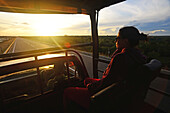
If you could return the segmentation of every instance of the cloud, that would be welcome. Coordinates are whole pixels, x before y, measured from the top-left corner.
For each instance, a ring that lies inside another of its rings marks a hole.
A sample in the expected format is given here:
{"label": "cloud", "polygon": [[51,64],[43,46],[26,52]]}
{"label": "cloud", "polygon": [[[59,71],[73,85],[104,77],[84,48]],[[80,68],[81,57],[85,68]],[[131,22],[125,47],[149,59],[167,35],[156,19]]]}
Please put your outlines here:
{"label": "cloud", "polygon": [[[159,30],[164,30],[167,32],[161,32],[163,33],[167,33],[165,34],[169,33],[166,31],[170,31],[170,18],[167,19],[162,21],[157,22],[153,22],[143,23],[138,26],[137,27],[141,30],[145,32]],[[156,33],[158,33],[157,31]]]}
{"label": "cloud", "polygon": [[59,35],[65,34],[70,35],[76,35],[74,34],[79,35],[90,35],[91,33],[91,27],[90,23],[86,22],[82,22],[84,23],[77,23],[70,26],[69,27],[61,28],[60,31]]}
{"label": "cloud", "polygon": [[99,31],[99,35],[107,35],[105,34],[110,35],[117,35],[117,34],[119,30],[120,26],[111,26],[109,27],[100,28]]}
{"label": "cloud", "polygon": [[30,25],[30,24],[26,22],[24,22],[20,24],[29,25]]}
{"label": "cloud", "polygon": [[170,30],[158,29],[157,30],[145,31],[141,31],[151,36],[154,35],[168,36],[170,35]]}
{"label": "cloud", "polygon": [[0,22],[0,27],[1,25],[0,30],[0,35],[4,35],[8,36],[13,35],[11,36],[20,35],[31,35],[30,32],[31,34],[33,30],[31,30],[33,29],[29,27],[31,26],[27,26],[30,24],[26,23],[11,22],[7,23],[9,22]]}
{"label": "cloud", "polygon": [[[151,31],[163,29],[165,30],[169,30],[170,29],[169,25],[170,27],[170,0],[128,0],[126,1],[101,10],[99,14],[99,26],[105,28],[106,26],[108,27],[121,26],[119,27],[126,26],[135,26],[141,30],[144,31]],[[157,33],[159,32],[154,32]]]}
{"label": "cloud", "polygon": [[2,21],[2,23],[0,20],[0,35],[4,35],[4,33],[6,34],[10,32],[5,33],[8,29],[12,28],[14,25],[13,23],[8,23],[5,21],[6,22]]}
{"label": "cloud", "polygon": [[150,36],[155,35],[165,36],[169,36],[170,35],[170,31],[168,30],[156,30],[152,31],[147,31],[147,32]]}
{"label": "cloud", "polygon": [[149,34],[153,34],[162,32],[166,32],[166,30],[154,30],[152,31],[148,31]]}
{"label": "cloud", "polygon": [[134,0],[128,0],[120,4],[117,4],[107,8],[101,10],[99,16],[99,21],[104,24],[114,24],[119,25],[132,24],[132,22],[140,23],[155,22],[161,21],[166,19],[169,18],[170,18],[170,1],[168,0]]}

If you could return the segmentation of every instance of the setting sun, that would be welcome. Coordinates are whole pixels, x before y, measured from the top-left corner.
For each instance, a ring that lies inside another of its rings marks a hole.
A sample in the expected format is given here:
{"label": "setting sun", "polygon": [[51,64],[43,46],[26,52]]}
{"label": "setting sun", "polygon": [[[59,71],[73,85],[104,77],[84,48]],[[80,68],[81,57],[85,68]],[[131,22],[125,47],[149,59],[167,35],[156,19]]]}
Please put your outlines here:
{"label": "setting sun", "polygon": [[56,35],[59,30],[59,28],[58,28],[55,26],[54,26],[52,22],[49,22],[45,23],[42,21],[41,21],[35,25],[34,28],[37,35],[46,36],[51,36]]}
{"label": "setting sun", "polygon": [[65,23],[64,23],[62,18],[58,18],[55,16],[56,17],[52,16],[52,17],[48,15],[40,15],[37,17],[38,21],[34,22],[34,24],[32,26],[35,31],[36,35],[43,36],[54,36],[58,34],[61,30],[61,28],[63,28],[69,26]]}

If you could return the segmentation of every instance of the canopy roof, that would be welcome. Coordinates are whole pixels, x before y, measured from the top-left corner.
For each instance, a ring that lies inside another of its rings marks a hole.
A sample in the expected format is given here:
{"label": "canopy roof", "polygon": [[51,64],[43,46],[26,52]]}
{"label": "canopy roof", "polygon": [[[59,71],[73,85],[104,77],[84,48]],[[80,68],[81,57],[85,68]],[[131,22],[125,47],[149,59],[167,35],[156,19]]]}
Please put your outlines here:
{"label": "canopy roof", "polygon": [[105,7],[107,7],[114,4],[124,1],[125,0],[0,0],[0,11],[7,12],[25,13],[40,14],[90,14],[88,13],[92,10],[99,10]]}

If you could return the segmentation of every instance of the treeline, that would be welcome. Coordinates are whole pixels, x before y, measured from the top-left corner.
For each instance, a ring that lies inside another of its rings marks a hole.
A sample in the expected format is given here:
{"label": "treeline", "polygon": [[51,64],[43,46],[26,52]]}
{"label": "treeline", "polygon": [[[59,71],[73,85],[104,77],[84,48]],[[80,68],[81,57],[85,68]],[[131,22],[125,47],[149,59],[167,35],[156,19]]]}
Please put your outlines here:
{"label": "treeline", "polygon": [[[150,58],[155,58],[159,60],[163,63],[163,67],[170,70],[170,36],[150,36],[148,42],[141,42],[139,46],[139,48],[143,53],[144,54]],[[49,36],[51,37],[43,36],[38,36],[34,37],[23,37],[29,39],[39,41],[43,43],[47,43],[53,45],[58,45],[63,46],[67,44],[71,44],[72,45],[82,43],[86,43],[91,42],[91,37],[89,36]],[[111,55],[116,49],[114,41],[115,40],[115,36],[99,36],[99,53],[100,55],[111,56]],[[86,47],[81,47],[77,48],[77,49],[85,51],[92,52],[92,47],[88,46]]]}
{"label": "treeline", "polygon": [[[163,67],[169,70],[170,70],[170,36],[150,36],[148,41],[146,42],[141,41],[138,47],[143,53],[145,55],[149,58],[151,59],[153,58],[157,59],[161,61],[163,65]],[[116,49],[114,41],[115,37],[111,37],[107,36],[109,37],[99,37],[99,50],[100,54],[110,56]]]}
{"label": "treeline", "polygon": [[145,55],[151,58],[155,58],[159,60],[163,63],[163,67],[169,70],[170,70],[170,36],[153,36],[151,37],[150,37],[148,42],[144,43],[141,43],[139,46],[139,47],[143,52]]}

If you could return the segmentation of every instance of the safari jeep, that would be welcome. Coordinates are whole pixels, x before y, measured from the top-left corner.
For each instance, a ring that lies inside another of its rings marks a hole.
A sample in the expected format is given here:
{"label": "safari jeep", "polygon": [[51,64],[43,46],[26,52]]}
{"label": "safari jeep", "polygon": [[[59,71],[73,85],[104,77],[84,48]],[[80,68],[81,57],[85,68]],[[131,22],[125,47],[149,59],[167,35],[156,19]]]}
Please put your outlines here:
{"label": "safari jeep", "polygon": [[[19,13],[40,14],[82,14],[89,15],[91,20],[91,42],[89,43],[74,45],[70,45],[70,48],[62,46],[64,49],[60,50],[56,50],[59,48],[51,48],[29,51],[13,53],[8,53],[8,51],[0,55],[0,113],[60,113],[64,112],[63,105],[63,92],[65,88],[70,87],[84,87],[83,84],[84,79],[91,76],[89,76],[89,69],[92,69],[93,78],[99,78],[97,73],[105,71],[98,68],[100,62],[107,65],[109,63],[109,59],[104,59],[99,56],[98,48],[99,44],[98,33],[98,12],[103,8],[125,1],[123,0],[0,0],[0,11],[7,12]],[[89,113],[104,112],[123,113],[118,111],[120,111],[123,109],[133,109],[133,106],[129,103],[128,98],[129,93],[124,88],[124,80],[123,82],[115,83],[111,85],[91,96],[90,110],[86,110],[77,104],[73,102],[69,108],[68,112],[79,113]],[[141,104],[142,108],[135,113],[166,113],[170,112],[169,108],[170,94],[157,88],[151,87],[154,82],[158,80],[162,81],[169,81],[169,72],[162,70],[160,72],[161,64],[157,63],[159,64],[154,64],[154,68],[150,67],[146,64],[147,69],[154,70],[159,70],[152,79],[149,81],[147,89],[144,90],[147,92],[141,92],[146,94],[144,103]],[[85,64],[81,54],[76,49],[76,47],[83,47],[86,46],[92,46],[92,68],[88,68]],[[154,99],[151,97],[159,98],[165,101],[160,102],[161,106],[155,106]],[[115,102],[110,104],[110,101]],[[155,60],[151,63],[155,63]],[[129,108],[126,107],[129,105]],[[17,37],[13,38],[16,39]]]}

